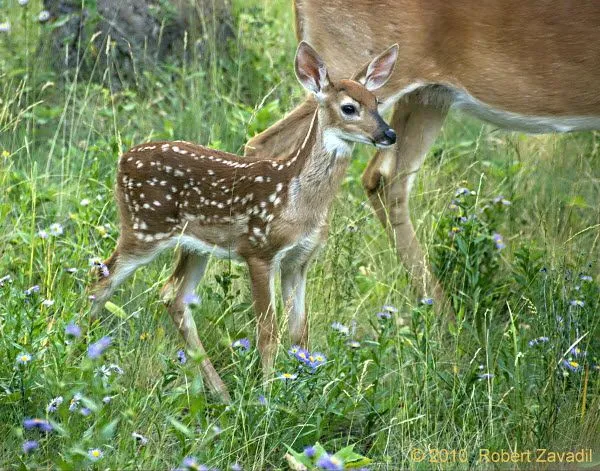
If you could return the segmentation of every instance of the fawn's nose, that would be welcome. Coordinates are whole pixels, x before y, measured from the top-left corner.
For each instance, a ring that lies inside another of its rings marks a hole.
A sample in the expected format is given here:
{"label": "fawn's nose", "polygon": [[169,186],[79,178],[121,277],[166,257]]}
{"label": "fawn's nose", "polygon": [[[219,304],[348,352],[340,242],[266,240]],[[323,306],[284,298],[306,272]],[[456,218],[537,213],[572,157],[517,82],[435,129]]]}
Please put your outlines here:
{"label": "fawn's nose", "polygon": [[387,147],[392,145],[395,144],[396,140],[396,134],[394,130],[390,128],[387,128],[383,133],[382,137],[378,140],[377,144],[378,146]]}
{"label": "fawn's nose", "polygon": [[394,130],[390,128],[384,132],[385,137],[390,141],[390,145],[395,143],[396,141],[396,134]]}

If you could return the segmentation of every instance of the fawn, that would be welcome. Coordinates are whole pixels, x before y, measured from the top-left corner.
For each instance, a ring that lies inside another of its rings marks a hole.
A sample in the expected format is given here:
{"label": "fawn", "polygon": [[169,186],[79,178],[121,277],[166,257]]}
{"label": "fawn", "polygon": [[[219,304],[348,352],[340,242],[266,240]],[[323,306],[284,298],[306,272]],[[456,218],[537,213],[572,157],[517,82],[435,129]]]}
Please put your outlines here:
{"label": "fawn", "polygon": [[178,247],[179,257],[175,270],[161,292],[169,313],[190,349],[202,355],[201,369],[212,391],[229,401],[228,390],[205,353],[185,297],[192,295],[203,275],[210,255],[244,260],[248,266],[257,321],[258,345],[264,373],[271,372],[277,347],[277,329],[274,294],[274,278],[279,267],[285,306],[289,311],[289,325],[291,341],[306,346],[308,333],[304,302],[307,270],[311,260],[326,238],[329,207],[342,181],[355,141],[387,148],[395,143],[395,133],[378,113],[378,101],[372,91],[382,86],[392,74],[397,55],[397,45],[393,46],[371,62],[362,83],[351,80],[330,81],[324,62],[311,46],[302,41],[297,48],[295,70],[300,83],[315,96],[318,106],[311,119],[312,124],[302,145],[281,158],[246,158],[181,141],[148,143],[134,147],[120,157],[115,191],[120,217],[120,233],[116,250],[105,262],[108,272],[96,282],[92,290],[95,295],[93,314],[98,312],[115,289],[139,267],[148,263],[166,249]]}

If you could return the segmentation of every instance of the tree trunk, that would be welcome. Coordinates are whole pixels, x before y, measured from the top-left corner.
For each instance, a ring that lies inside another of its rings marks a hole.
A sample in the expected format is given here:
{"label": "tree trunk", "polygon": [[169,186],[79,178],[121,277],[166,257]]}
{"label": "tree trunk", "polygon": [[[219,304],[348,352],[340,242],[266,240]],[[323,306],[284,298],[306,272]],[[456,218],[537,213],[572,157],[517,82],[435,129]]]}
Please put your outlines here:
{"label": "tree trunk", "polygon": [[[168,59],[178,61],[186,60],[198,53],[202,55],[212,50],[206,46],[214,44],[216,53],[226,52],[224,46],[233,35],[233,23],[230,0],[173,0],[167,2],[156,0],[96,0],[97,11],[76,0],[44,0],[44,6],[50,14],[50,20],[58,25],[51,31],[50,52],[53,62],[61,72],[71,76],[76,69],[86,79],[94,69],[114,89],[135,82],[138,74],[144,70],[152,70],[158,63]],[[88,44],[93,38],[93,45]]]}

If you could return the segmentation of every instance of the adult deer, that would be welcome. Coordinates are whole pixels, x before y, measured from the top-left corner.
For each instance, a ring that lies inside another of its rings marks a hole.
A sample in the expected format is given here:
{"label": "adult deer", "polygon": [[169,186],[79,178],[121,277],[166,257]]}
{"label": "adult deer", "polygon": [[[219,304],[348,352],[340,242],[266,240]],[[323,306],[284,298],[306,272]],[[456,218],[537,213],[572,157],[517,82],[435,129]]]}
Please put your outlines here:
{"label": "adult deer", "polygon": [[[444,297],[435,280],[431,279],[409,215],[409,196],[412,184],[428,150],[438,135],[450,107],[456,107],[501,127],[532,133],[600,129],[600,9],[597,0],[463,0],[457,1],[433,0],[295,0],[297,38],[308,41],[321,51],[333,77],[347,76],[376,51],[391,43],[399,43],[398,67],[386,85],[377,91],[381,111],[393,105],[392,126],[398,135],[397,146],[376,152],[363,175],[363,184],[376,214],[387,229],[396,247],[399,257],[423,291],[431,293],[440,302]],[[290,114],[248,142],[245,154],[277,154],[284,147],[302,139],[315,103],[308,99]],[[359,78],[370,69],[365,67]]]}
{"label": "adult deer", "polygon": [[229,399],[226,387],[206,355],[186,300],[203,276],[209,255],[243,259],[248,265],[258,326],[258,345],[265,373],[271,372],[277,345],[277,331],[274,294],[275,271],[280,267],[284,304],[290,307],[289,321],[291,341],[305,346],[308,333],[304,299],[307,270],[310,262],[326,238],[328,210],[341,183],[355,142],[371,144],[384,148],[395,144],[396,135],[378,113],[376,96],[371,92],[384,85],[391,74],[397,57],[397,46],[392,47],[372,61],[363,83],[347,80],[331,81],[321,57],[303,41],[298,47],[295,64],[298,80],[315,98],[317,106],[311,111],[301,144],[275,158],[264,157],[245,158],[184,142],[153,142],[134,147],[120,157],[115,191],[120,217],[120,234],[116,250],[105,263],[104,273],[93,289],[95,296],[94,314],[100,310],[113,291],[140,266],[148,263],[164,250],[178,246],[180,253],[178,264],[162,292],[170,314],[189,347],[204,356],[201,367],[211,389],[225,399]]}

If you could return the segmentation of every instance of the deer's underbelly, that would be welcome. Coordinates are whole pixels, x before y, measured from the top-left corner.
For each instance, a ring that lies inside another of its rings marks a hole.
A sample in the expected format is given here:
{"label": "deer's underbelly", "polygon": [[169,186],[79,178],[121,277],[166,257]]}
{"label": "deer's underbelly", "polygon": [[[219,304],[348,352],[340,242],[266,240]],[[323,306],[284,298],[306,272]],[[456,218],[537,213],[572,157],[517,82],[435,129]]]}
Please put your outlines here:
{"label": "deer's underbelly", "polygon": [[584,130],[595,130],[600,129],[600,116],[529,116],[498,109],[477,99],[466,92],[461,90],[453,92],[452,106],[485,121],[506,129],[532,133],[565,132]]}

